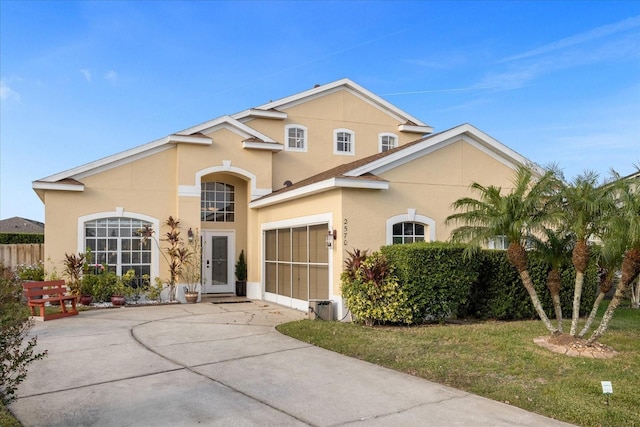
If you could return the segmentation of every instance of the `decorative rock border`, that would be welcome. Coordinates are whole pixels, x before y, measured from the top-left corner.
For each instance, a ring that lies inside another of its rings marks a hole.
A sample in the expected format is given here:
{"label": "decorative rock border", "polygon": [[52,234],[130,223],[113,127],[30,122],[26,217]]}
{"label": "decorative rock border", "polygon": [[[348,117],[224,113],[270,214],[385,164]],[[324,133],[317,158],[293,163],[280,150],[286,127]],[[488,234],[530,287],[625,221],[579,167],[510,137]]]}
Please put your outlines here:
{"label": "decorative rock border", "polygon": [[586,340],[575,338],[563,340],[567,342],[561,344],[550,342],[554,337],[544,336],[533,339],[534,343],[551,351],[573,357],[582,357],[600,359],[609,359],[614,357],[617,353],[611,348],[597,342],[589,346],[586,344]]}

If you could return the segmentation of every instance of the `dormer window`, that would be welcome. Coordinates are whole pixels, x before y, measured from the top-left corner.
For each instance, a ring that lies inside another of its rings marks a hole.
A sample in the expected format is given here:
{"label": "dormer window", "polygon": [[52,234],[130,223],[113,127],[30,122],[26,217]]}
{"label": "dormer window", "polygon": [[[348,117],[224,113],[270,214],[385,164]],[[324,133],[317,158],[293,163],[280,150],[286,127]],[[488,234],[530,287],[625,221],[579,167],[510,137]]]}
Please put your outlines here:
{"label": "dormer window", "polygon": [[379,152],[384,152],[397,147],[397,143],[398,139],[396,135],[391,133],[380,133],[379,136]]}
{"label": "dormer window", "polygon": [[334,154],[347,155],[355,155],[355,136],[352,130],[344,129],[335,129],[334,132]]}
{"label": "dormer window", "polygon": [[304,152],[307,151],[307,131],[306,127],[296,124],[291,125],[287,125],[285,128],[285,147],[287,151],[300,151]]}

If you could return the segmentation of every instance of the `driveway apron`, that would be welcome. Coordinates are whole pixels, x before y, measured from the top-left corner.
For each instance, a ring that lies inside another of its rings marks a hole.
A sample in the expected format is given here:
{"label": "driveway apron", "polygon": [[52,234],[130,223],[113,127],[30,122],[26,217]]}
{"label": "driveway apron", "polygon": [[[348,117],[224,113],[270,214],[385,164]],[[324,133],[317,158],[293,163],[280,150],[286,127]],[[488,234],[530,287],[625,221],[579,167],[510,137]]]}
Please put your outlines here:
{"label": "driveway apron", "polygon": [[60,426],[351,426],[568,426],[563,423],[507,405],[321,349],[279,334],[274,327],[278,324],[305,318],[307,314],[262,301],[252,301],[229,304],[207,303],[124,308],[86,311],[75,317],[37,323],[30,333],[38,336],[38,352],[47,349],[47,357],[30,365],[27,378],[19,388],[19,399],[8,407],[25,427]]}

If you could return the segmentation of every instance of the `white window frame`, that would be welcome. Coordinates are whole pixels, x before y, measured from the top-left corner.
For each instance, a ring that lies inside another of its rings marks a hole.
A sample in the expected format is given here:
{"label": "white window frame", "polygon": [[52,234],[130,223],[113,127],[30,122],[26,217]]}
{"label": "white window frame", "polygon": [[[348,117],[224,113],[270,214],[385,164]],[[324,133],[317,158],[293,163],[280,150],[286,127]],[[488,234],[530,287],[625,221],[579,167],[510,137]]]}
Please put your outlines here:
{"label": "white window frame", "polygon": [[488,241],[488,249],[491,249],[504,250],[508,249],[509,242],[507,236],[505,235],[501,235],[499,236],[495,236]]}
{"label": "white window frame", "polygon": [[[348,155],[355,156],[355,134],[352,130],[344,128],[334,129],[333,135],[333,139],[334,155]],[[344,151],[338,150],[338,135],[342,133],[350,134],[350,151]]]}
{"label": "white window frame", "polygon": [[[285,151],[302,152],[306,152],[307,150],[308,136],[308,132],[306,127],[298,124],[291,124],[285,126],[285,134],[284,141]],[[291,147],[289,144],[289,129],[301,129],[304,133],[302,140],[302,148],[296,147]]]}
{"label": "white window frame", "polygon": [[[146,215],[132,212],[125,212],[123,208],[119,207],[112,211],[108,211],[100,212],[78,217],[77,222],[77,252],[82,253],[86,252],[85,237],[85,223],[95,220],[113,218],[128,218],[141,220],[152,224],[152,227],[155,232],[153,238],[158,240],[160,231],[160,220]],[[159,253],[157,245],[148,242],[151,246],[151,278],[159,277]]]}
{"label": "white window frame", "polygon": [[[387,132],[383,132],[385,133],[380,133],[378,138],[379,146],[379,151],[380,153],[386,151],[390,150],[390,149],[398,147],[398,136],[395,134]],[[386,149],[388,150],[383,150],[383,139],[386,137],[390,137],[394,139],[394,143],[393,147],[390,147]]]}
{"label": "white window frame", "polygon": [[393,225],[402,222],[414,222],[421,223],[428,227],[428,233],[425,232],[425,241],[432,242],[436,240],[436,223],[433,219],[423,215],[416,214],[414,209],[408,209],[408,213],[398,215],[391,217],[386,220],[386,245],[393,245]]}

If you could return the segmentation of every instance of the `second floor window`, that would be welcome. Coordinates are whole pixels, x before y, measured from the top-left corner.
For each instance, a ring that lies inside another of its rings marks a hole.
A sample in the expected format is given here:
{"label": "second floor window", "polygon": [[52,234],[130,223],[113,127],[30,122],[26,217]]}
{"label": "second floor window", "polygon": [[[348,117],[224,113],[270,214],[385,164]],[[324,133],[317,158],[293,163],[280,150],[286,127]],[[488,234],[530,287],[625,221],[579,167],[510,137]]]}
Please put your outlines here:
{"label": "second floor window", "polygon": [[391,134],[380,134],[379,139],[379,150],[380,152],[384,152],[397,147],[397,138],[395,135]]}
{"label": "second floor window", "polygon": [[235,189],[233,185],[220,182],[203,182],[201,188],[201,222],[234,222],[235,200]]}
{"label": "second floor window", "polygon": [[345,129],[338,129],[334,131],[334,154],[338,154],[355,155],[355,137],[353,132],[349,130]]}
{"label": "second floor window", "polygon": [[293,151],[306,151],[307,147],[306,139],[307,135],[306,128],[302,126],[298,125],[291,125],[286,127],[285,133],[286,145],[286,150]]}

